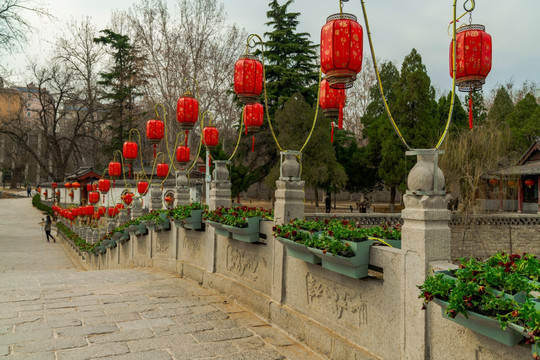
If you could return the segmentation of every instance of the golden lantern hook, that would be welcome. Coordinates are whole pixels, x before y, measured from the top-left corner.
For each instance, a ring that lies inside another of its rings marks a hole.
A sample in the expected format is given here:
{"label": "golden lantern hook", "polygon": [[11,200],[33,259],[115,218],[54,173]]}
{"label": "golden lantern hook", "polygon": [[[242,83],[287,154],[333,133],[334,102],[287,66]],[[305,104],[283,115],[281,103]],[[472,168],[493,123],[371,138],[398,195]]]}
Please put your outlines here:
{"label": "golden lantern hook", "polygon": [[167,113],[167,112],[163,104],[159,103],[157,103],[154,107],[155,112],[158,119],[160,118],[160,116],[157,109],[158,106],[161,106],[163,110],[164,116],[165,117]]}
{"label": "golden lantern hook", "polygon": [[[246,55],[250,54],[249,53],[249,48],[253,48],[257,46],[259,43],[263,45],[263,41],[261,37],[257,34],[250,34],[247,39],[246,44]],[[259,42],[254,42],[252,46],[251,43],[251,42],[255,37],[259,39]]]}
{"label": "golden lantern hook", "polygon": [[202,116],[201,125],[204,126],[204,119],[206,114],[208,113],[208,115],[210,118],[210,120],[208,126],[212,127],[212,122],[213,120],[211,112],[208,110],[206,110],[203,114]]}

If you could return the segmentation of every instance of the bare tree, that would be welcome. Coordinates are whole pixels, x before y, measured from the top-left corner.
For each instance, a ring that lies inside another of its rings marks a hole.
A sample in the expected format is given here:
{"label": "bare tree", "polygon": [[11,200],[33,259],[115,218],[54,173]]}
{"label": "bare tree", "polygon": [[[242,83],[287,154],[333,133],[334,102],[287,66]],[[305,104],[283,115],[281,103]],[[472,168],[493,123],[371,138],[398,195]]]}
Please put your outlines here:
{"label": "bare tree", "polygon": [[34,29],[31,22],[24,16],[33,13],[42,16],[51,17],[48,12],[39,2],[30,0],[0,0],[0,51],[3,50],[9,53],[13,53],[16,46],[21,44],[27,41],[27,37]]}

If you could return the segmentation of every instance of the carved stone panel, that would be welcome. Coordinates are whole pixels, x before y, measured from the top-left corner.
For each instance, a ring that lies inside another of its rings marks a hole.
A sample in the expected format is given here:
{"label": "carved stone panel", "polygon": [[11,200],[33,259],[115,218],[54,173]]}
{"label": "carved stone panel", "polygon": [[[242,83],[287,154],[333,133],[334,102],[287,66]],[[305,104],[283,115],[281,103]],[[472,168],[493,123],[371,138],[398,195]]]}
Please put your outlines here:
{"label": "carved stone panel", "polygon": [[232,247],[230,244],[227,248],[227,259],[226,266],[227,270],[255,283],[258,279],[257,270],[259,266],[259,258],[251,254],[244,250]]}
{"label": "carved stone panel", "polygon": [[189,259],[198,258],[200,254],[201,248],[201,240],[203,239],[192,237],[186,236],[183,242],[183,246],[185,253],[186,258]]}
{"label": "carved stone panel", "polygon": [[307,301],[312,310],[333,320],[348,326],[356,327],[356,328],[367,325],[367,304],[362,298],[361,294],[354,290],[316,275],[309,273],[306,275],[307,289]]}

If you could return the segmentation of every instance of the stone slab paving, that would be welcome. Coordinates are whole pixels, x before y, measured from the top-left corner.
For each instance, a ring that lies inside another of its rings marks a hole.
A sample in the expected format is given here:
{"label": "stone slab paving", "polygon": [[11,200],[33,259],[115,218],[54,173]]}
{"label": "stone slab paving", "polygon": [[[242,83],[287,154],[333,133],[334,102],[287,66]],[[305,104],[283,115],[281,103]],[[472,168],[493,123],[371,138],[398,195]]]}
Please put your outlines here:
{"label": "stone slab paving", "polygon": [[62,243],[46,243],[39,223],[42,215],[31,206],[30,199],[1,199],[0,207],[0,359],[49,359],[53,360],[102,359],[131,360],[190,359],[223,359],[234,360],[317,359],[321,358],[256,316],[215,293],[174,275],[158,271],[142,269],[85,271],[72,262]]}

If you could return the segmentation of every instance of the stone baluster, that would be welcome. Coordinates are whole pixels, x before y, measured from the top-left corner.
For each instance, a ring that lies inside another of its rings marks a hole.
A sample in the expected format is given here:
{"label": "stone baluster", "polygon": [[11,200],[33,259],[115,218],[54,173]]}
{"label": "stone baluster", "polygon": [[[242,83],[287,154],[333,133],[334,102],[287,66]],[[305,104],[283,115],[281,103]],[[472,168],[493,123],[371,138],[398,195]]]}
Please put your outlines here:
{"label": "stone baluster", "polygon": [[183,205],[189,205],[190,200],[189,185],[186,171],[178,171],[176,178],[176,206]]}
{"label": "stone baluster", "polygon": [[212,180],[210,184],[209,204],[209,209],[213,210],[221,206],[228,207],[232,206],[231,195],[231,183],[229,179],[229,173],[227,169],[228,161],[220,161],[216,160],[215,162],[214,160],[215,168],[212,175]]}

